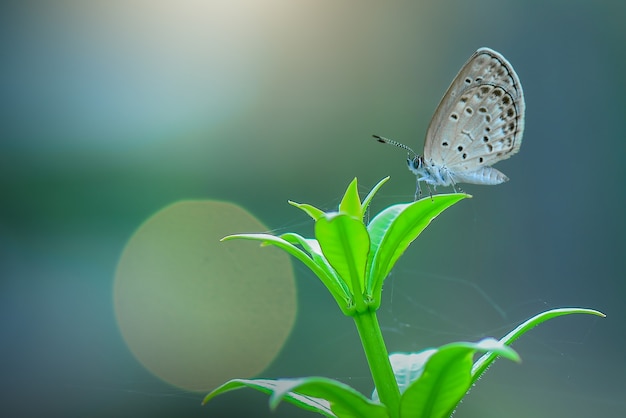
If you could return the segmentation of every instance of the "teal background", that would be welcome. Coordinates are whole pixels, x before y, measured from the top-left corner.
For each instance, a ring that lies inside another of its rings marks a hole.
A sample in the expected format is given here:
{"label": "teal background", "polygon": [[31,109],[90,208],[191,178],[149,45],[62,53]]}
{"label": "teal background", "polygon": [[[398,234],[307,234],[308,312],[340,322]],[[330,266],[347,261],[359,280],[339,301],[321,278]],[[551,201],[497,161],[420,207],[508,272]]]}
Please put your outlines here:
{"label": "teal background", "polygon": [[[5,416],[118,416],[151,417],[312,416],[283,404],[273,416],[267,410],[267,396],[249,390],[230,393],[201,408],[201,394],[188,393],[163,383],[143,369],[126,348],[113,316],[112,283],[116,263],[126,241],[143,221],[164,206],[181,199],[219,199],[241,204],[276,232],[295,231],[309,236],[313,230],[305,215],[286,204],[287,198],[332,210],[350,180],[356,176],[364,193],[385,175],[392,177],[373,204],[373,210],[413,198],[414,178],[406,169],[404,153],[371,140],[374,133],[394,138],[420,151],[431,114],[459,68],[478,47],[488,46],[502,53],[514,66],[522,82],[527,102],[526,129],[520,154],[496,166],[512,179],[500,187],[465,186],[474,197],[445,212],[412,246],[386,281],[380,317],[391,351],[412,351],[449,342],[501,336],[536,312],[562,306],[594,307],[608,314],[606,320],[582,316],[557,319],[538,328],[515,345],[524,363],[497,362],[463,402],[454,417],[619,416],[626,415],[624,342],[625,192],[626,3],[619,1],[465,1],[409,2],[261,1],[130,1],[5,2],[0,8],[0,136],[0,360],[0,409]],[[354,327],[308,270],[294,263],[298,279],[299,315],[293,335],[264,377],[320,375],[338,378],[369,395],[372,385]]]}

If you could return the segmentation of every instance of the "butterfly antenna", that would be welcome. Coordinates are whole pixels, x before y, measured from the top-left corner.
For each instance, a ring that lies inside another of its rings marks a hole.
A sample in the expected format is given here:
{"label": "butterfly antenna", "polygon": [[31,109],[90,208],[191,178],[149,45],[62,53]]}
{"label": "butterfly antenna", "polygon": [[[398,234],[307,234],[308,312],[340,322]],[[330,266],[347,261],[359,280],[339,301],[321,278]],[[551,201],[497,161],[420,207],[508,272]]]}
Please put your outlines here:
{"label": "butterfly antenna", "polygon": [[379,142],[395,146],[403,149],[406,150],[411,153],[416,157],[419,155],[409,147],[403,144],[393,140],[383,137],[377,135],[373,135],[374,138]]}

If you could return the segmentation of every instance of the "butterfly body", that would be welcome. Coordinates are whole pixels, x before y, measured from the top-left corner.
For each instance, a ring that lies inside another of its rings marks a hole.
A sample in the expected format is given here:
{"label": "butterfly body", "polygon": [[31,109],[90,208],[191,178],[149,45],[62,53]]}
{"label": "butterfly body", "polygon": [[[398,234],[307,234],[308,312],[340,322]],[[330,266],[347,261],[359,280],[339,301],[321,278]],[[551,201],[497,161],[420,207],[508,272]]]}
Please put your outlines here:
{"label": "butterfly body", "polygon": [[485,166],[472,171],[453,171],[449,169],[444,165],[437,165],[431,161],[428,164],[421,155],[416,157],[407,159],[409,170],[413,172],[417,177],[418,182],[421,181],[433,186],[453,186],[458,183],[493,185],[499,184],[508,181],[508,177],[493,167]]}
{"label": "butterfly body", "polygon": [[417,177],[417,192],[420,193],[419,182],[424,182],[430,186],[454,186],[458,183],[493,185],[506,182],[509,178],[491,166],[499,161],[506,159],[518,152],[521,145],[524,128],[525,103],[521,84],[517,75],[508,61],[500,54],[488,48],[480,48],[469,59],[452,82],[436,110],[426,133],[423,157],[417,154],[407,146],[386,138],[375,136],[379,141],[401,147],[414,154],[407,159],[408,167]]}

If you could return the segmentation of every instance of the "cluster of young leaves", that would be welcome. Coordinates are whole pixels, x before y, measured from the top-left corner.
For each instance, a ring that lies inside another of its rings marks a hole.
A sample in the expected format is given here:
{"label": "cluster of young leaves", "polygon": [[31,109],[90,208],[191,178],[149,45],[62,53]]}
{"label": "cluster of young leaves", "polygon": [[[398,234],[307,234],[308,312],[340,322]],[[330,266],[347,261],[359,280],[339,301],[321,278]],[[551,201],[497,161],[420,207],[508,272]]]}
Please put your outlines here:
{"label": "cluster of young leaves", "polygon": [[363,220],[368,207],[375,194],[388,179],[388,177],[379,182],[362,202],[359,197],[356,178],[350,183],[337,211],[325,212],[309,204],[302,204],[290,201],[290,204],[301,209],[315,221],[315,239],[303,237],[295,233],[287,233],[277,236],[266,234],[242,234],[227,236],[222,240],[243,239],[260,241],[264,245],[272,245],[281,248],[302,262],[318,277],[331,293],[344,314],[348,316],[379,308],[383,282],[401,255],[434,218],[453,204],[470,196],[465,194],[437,195],[414,202],[393,205],[380,212],[366,225]]}
{"label": "cluster of young leaves", "polygon": [[[376,185],[362,202],[359,197],[356,178],[349,186],[336,212],[325,212],[308,204],[290,203],[304,211],[315,221],[315,239],[303,237],[292,232],[277,236],[266,234],[244,234],[225,237],[224,240],[243,239],[260,241],[264,245],[274,245],[286,251],[304,263],[323,283],[329,290],[344,314],[354,318],[376,387],[371,400],[344,383],[322,377],[309,377],[294,379],[233,379],[206,395],[203,404],[222,393],[245,387],[253,388],[270,395],[270,405],[273,409],[284,400],[301,408],[319,413],[327,417],[420,418],[445,418],[451,415],[459,402],[484,371],[500,356],[519,362],[519,355],[509,346],[512,342],[540,323],[557,316],[578,313],[605,316],[598,311],[579,308],[566,308],[547,311],[529,319],[500,340],[486,339],[475,343],[457,342],[415,353],[396,353],[388,356],[375,314],[380,305],[383,282],[401,255],[434,218],[452,205],[469,196],[465,194],[436,195],[411,203],[393,205],[378,213],[368,224],[364,224],[364,216],[374,195],[389,178],[385,178]],[[476,353],[484,353],[477,361],[473,360]]]}

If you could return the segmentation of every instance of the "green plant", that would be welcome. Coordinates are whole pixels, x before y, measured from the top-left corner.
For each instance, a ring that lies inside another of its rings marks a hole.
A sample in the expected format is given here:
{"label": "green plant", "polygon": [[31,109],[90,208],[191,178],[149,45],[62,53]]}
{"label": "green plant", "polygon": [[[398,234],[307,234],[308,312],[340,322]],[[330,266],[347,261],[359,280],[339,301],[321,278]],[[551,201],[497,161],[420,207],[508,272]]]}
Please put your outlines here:
{"label": "green plant", "polygon": [[[343,383],[323,377],[309,377],[294,379],[234,379],[217,388],[206,396],[203,403],[222,393],[247,386],[270,395],[270,405],[273,409],[283,400],[329,417],[359,417],[378,418],[419,417],[428,418],[449,417],[472,385],[495,359],[500,356],[519,362],[519,355],[509,346],[512,342],[535,326],[551,318],[576,313],[604,316],[601,312],[589,309],[575,308],[555,309],[536,315],[499,340],[489,338],[478,342],[457,342],[415,353],[388,355],[376,314],[381,302],[382,284],[400,256],[435,217],[454,204],[470,196],[462,193],[435,195],[410,203],[393,205],[380,212],[366,225],[363,217],[374,195],[389,178],[385,178],[376,185],[362,202],[359,198],[356,179],[351,182],[336,212],[324,212],[308,204],[290,203],[306,212],[315,222],[315,239],[308,239],[294,233],[287,233],[277,236],[266,234],[244,234],[228,236],[223,240],[242,239],[262,241],[262,245],[274,245],[286,251],[301,261],[319,278],[332,294],[343,313],[355,321],[376,389],[371,399]],[[474,362],[473,358],[476,353],[484,354]]]}

